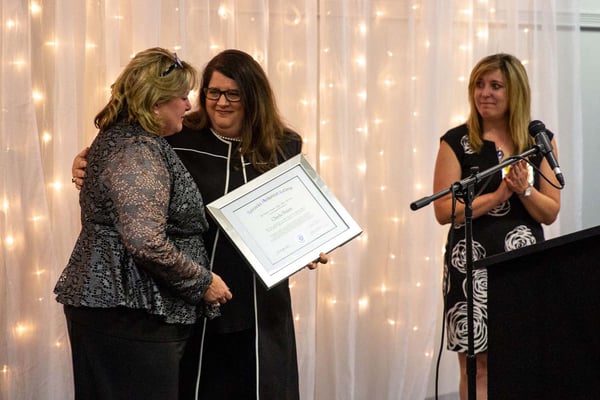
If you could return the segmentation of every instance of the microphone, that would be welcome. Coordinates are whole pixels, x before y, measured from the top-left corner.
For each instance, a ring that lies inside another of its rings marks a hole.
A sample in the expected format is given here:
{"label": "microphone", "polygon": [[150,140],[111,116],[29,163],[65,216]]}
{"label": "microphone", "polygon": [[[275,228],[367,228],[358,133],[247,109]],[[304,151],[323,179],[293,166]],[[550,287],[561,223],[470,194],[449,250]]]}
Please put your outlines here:
{"label": "microphone", "polygon": [[529,134],[535,138],[536,143],[540,149],[541,153],[545,157],[554,173],[561,186],[565,185],[564,178],[557,161],[554,155],[552,146],[546,133],[545,124],[538,120],[534,120],[529,123],[528,130]]}

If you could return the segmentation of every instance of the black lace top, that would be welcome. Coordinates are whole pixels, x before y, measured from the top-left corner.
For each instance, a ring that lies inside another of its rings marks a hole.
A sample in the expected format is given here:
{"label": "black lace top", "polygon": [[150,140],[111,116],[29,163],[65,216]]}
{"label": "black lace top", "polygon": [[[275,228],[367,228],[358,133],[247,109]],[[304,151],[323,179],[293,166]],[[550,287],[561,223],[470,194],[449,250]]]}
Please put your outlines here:
{"label": "black lace top", "polygon": [[194,323],[206,308],[209,318],[216,312],[208,307],[201,307],[202,297],[212,280],[211,274],[204,266],[209,265],[201,234],[208,228],[201,195],[193,179],[165,139],[146,132],[137,124],[120,123],[97,135],[89,151],[86,182],[80,194],[81,218],[82,228],[67,266],[60,277],[54,290],[58,302],[69,305],[106,308],[120,306],[146,310],[150,313],[163,316],[168,323]]}

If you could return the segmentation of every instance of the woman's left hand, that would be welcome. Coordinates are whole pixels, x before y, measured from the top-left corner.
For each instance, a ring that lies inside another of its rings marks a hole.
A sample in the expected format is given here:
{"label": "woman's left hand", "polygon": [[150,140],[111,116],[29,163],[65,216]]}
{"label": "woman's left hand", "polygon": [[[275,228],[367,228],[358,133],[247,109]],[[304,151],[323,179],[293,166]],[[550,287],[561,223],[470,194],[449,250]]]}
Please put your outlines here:
{"label": "woman's left hand", "polygon": [[320,253],[319,258],[312,262],[308,264],[307,265],[306,267],[312,270],[312,269],[316,269],[319,263],[326,264],[328,261],[328,255],[325,253]]}
{"label": "woman's left hand", "polygon": [[506,182],[508,187],[511,191],[515,193],[520,194],[524,193],[529,186],[529,171],[528,164],[525,160],[520,160],[511,166],[509,172],[504,178]]}

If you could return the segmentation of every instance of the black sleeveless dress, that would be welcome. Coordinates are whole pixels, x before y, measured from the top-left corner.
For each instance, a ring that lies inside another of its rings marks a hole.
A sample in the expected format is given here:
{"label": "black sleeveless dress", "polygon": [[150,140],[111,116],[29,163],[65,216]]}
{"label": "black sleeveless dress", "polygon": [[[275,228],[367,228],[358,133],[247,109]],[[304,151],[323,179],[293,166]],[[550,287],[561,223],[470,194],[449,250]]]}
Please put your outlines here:
{"label": "black sleeveless dress", "polygon": [[[521,202],[518,195],[514,194],[507,201],[499,205],[486,214],[472,220],[473,252],[473,259],[477,260],[500,253],[541,242],[545,239],[542,226],[531,217]],[[450,228],[446,248],[444,290],[446,302],[447,345],[449,350],[467,353],[467,325],[465,226],[461,224]],[[480,152],[476,153],[471,149],[468,138],[468,128],[464,124],[448,131],[441,139],[449,144],[456,155],[462,170],[462,179],[469,176],[471,167],[478,166],[480,172],[499,164],[495,143],[490,141],[485,141]],[[473,277],[474,329],[474,345],[476,353],[487,351],[487,270],[474,270]],[[475,189],[476,195],[496,191],[502,180],[502,171],[478,184]],[[539,174],[530,167],[530,174],[533,178],[534,187],[539,188]],[[530,160],[538,169],[542,159],[541,156],[535,156]]]}

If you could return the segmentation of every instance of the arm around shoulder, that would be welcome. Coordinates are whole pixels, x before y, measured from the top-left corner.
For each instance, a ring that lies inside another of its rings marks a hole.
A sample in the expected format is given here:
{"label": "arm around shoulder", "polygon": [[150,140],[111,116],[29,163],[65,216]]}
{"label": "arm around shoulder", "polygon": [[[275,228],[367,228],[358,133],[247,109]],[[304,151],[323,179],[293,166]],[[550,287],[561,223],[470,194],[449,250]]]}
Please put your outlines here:
{"label": "arm around shoulder", "polygon": [[87,156],[89,152],[90,148],[89,147],[85,147],[76,155],[73,161],[72,166],[72,182],[75,184],[77,189],[80,190],[83,186],[85,175],[85,169],[87,166]]}

